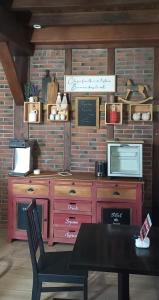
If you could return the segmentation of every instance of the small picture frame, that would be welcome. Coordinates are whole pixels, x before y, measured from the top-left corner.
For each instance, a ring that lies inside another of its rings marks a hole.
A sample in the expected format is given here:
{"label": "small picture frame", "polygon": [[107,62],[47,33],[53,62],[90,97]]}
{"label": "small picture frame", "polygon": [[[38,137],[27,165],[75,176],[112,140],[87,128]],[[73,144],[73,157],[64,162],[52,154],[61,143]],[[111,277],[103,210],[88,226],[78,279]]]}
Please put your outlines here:
{"label": "small picture frame", "polygon": [[83,128],[84,127],[95,128],[99,128],[99,97],[96,97],[89,96],[85,97],[76,97],[75,100],[75,126]]}

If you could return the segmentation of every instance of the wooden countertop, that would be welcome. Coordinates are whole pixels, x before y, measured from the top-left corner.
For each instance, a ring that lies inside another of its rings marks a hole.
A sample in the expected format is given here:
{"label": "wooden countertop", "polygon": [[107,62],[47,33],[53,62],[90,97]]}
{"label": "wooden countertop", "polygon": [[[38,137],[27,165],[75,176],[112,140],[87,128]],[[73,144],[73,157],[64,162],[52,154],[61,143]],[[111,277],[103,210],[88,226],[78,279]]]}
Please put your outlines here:
{"label": "wooden countertop", "polygon": [[[45,179],[43,178],[62,180],[77,180],[94,181],[98,182],[109,181],[117,181],[121,182],[126,181],[135,183],[138,182],[143,183],[143,180],[141,180],[141,181],[136,178],[119,178],[101,177],[96,177],[94,173],[86,172],[69,172],[69,174],[64,176],[60,175],[60,172],[44,171],[43,171],[38,175],[36,175],[32,173],[25,177],[26,178],[30,178]],[[62,171],[61,173],[63,173]]]}

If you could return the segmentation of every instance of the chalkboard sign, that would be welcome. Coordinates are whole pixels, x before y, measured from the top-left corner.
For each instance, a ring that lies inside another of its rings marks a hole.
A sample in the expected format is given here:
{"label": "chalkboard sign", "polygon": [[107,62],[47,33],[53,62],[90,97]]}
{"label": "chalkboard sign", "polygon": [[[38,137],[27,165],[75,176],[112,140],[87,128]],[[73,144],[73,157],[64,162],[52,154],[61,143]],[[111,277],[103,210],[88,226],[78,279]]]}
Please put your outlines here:
{"label": "chalkboard sign", "polygon": [[102,223],[107,224],[123,224],[130,225],[131,223],[131,209],[129,208],[103,208],[102,211]]}
{"label": "chalkboard sign", "polygon": [[86,127],[84,126],[98,128],[99,126],[99,98],[97,97],[77,97],[75,100],[75,123],[77,127]]}

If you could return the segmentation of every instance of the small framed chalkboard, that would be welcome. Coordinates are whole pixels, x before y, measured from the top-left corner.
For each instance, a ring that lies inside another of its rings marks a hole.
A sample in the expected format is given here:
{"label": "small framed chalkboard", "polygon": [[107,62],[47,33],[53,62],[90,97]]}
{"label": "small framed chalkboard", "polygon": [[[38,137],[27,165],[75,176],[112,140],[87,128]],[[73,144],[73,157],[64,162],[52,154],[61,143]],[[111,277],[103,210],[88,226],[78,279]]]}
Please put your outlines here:
{"label": "small framed chalkboard", "polygon": [[103,208],[102,211],[102,223],[109,224],[125,224],[130,225],[131,223],[131,208]]}
{"label": "small framed chalkboard", "polygon": [[75,100],[75,123],[76,127],[82,127],[99,128],[99,97],[91,97],[87,96],[89,97],[76,97]]}

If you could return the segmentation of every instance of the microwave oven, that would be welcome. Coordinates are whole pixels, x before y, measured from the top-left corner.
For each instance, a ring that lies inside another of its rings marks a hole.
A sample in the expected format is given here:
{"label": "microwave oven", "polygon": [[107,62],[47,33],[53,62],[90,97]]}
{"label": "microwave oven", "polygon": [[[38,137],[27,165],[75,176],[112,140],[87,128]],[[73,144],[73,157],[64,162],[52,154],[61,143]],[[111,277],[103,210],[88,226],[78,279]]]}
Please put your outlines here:
{"label": "microwave oven", "polygon": [[143,176],[143,142],[138,143],[118,142],[108,142],[107,145],[107,175],[110,177],[131,177],[142,178]]}

